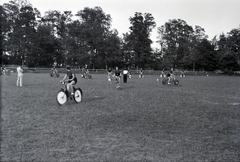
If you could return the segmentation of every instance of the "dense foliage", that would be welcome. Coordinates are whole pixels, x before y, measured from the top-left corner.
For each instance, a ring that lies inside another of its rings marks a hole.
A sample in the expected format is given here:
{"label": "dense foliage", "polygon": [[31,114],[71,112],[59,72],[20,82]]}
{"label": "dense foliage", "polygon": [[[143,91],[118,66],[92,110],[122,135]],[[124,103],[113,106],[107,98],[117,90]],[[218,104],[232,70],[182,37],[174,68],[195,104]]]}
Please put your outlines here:
{"label": "dense foliage", "polygon": [[1,64],[23,64],[30,67],[51,67],[54,63],[58,66],[63,66],[67,64],[80,67],[86,64],[91,68],[104,68],[116,66],[127,66],[133,68],[169,69],[169,68],[201,70],[230,69],[236,69],[240,68],[240,27],[236,29],[232,29],[229,33],[220,35],[209,41],[203,27],[197,26],[193,27],[187,24],[184,20],[178,19],[174,19],[170,20],[158,28],[158,41],[161,48],[153,50],[151,46],[152,42],[150,35],[152,31],[156,26],[153,16],[149,13],[142,13],[136,12],[134,16],[129,18],[130,23],[129,32],[123,34],[123,38],[119,37],[117,29],[111,29],[111,15],[104,13],[101,7],[87,8],[80,10],[74,15],[71,11],[66,11],[62,12],[54,10],[45,12],[43,17],[38,9],[33,7],[27,0],[12,0],[0,6],[1,19],[0,23],[1,27],[1,45],[0,49],[1,53]]}

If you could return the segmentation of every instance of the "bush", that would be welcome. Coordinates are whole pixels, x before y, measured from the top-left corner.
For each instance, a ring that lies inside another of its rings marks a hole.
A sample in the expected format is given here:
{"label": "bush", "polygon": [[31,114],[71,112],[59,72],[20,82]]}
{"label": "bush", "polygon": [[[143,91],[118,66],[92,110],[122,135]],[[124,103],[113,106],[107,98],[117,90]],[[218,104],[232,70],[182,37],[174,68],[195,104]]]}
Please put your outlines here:
{"label": "bush", "polygon": [[234,72],[231,68],[230,70],[228,69],[226,70],[224,70],[224,74],[231,75],[235,74],[234,73]]}

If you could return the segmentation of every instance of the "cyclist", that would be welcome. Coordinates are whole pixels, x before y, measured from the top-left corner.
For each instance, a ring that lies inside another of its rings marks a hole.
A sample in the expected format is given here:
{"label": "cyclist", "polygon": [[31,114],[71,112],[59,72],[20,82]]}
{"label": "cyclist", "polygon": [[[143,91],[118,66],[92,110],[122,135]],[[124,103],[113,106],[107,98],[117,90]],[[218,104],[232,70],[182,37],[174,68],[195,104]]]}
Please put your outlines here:
{"label": "cyclist", "polygon": [[58,72],[55,66],[53,66],[53,68],[51,70],[51,74],[54,75],[55,74],[56,76]]}
{"label": "cyclist", "polygon": [[120,88],[120,81],[121,73],[118,69],[118,67],[116,67],[115,74],[114,73],[116,80],[116,88]]}
{"label": "cyclist", "polygon": [[170,80],[175,80],[175,75],[174,75],[172,70],[171,69],[167,75],[168,79],[168,84],[171,84],[170,82],[172,81]]}
{"label": "cyclist", "polygon": [[74,95],[73,90],[73,84],[74,86],[77,82],[77,79],[76,74],[72,71],[70,66],[66,66],[66,69],[67,71],[64,77],[60,82],[64,82],[67,78],[68,77],[67,83],[68,81],[67,85],[67,89],[69,93],[70,91],[71,95]]}
{"label": "cyclist", "polygon": [[52,74],[57,73],[57,70],[55,66],[53,66],[52,70]]}

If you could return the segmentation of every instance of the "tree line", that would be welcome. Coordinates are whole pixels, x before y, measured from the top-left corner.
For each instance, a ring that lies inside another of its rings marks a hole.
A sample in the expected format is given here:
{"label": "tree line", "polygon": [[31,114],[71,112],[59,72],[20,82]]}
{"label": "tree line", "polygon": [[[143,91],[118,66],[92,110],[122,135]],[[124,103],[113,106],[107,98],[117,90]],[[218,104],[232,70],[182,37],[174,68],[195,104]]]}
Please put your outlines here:
{"label": "tree line", "polygon": [[27,0],[12,0],[0,6],[1,18],[1,50],[1,64],[23,64],[30,67],[51,67],[55,65],[59,67],[67,65],[76,66],[80,67],[87,64],[89,68],[105,68],[117,66],[122,67],[150,69],[167,69],[171,68],[178,69],[206,70],[227,69],[240,69],[240,27],[233,29],[226,34],[222,33],[220,36],[216,36],[210,41],[203,27],[197,26],[191,27],[186,21],[179,19],[173,19],[169,21],[157,28],[158,34],[158,42],[161,48],[155,49],[151,48],[152,41],[150,38],[151,31],[157,26],[153,16],[149,13],[143,13],[137,12],[129,18],[130,23],[129,32],[124,33],[122,37],[118,37],[118,31],[111,28],[111,15],[104,12],[101,7],[97,7],[91,8],[87,7],[78,11],[75,15],[70,11],[61,11],[52,10],[45,12],[43,16],[40,11],[32,6]]}

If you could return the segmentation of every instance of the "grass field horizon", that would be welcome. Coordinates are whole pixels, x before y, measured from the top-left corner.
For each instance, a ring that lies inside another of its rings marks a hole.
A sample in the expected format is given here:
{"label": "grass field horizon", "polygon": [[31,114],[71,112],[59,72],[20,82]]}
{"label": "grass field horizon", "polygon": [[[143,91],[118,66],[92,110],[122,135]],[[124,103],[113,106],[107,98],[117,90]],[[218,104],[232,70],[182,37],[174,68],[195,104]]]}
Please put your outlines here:
{"label": "grass field horizon", "polygon": [[121,82],[122,90],[116,90],[114,80],[109,84],[106,74],[93,74],[93,79],[82,79],[78,73],[78,82],[76,86],[83,90],[83,101],[77,104],[71,101],[62,106],[58,105],[56,101],[57,92],[63,87],[59,82],[63,77],[63,73],[59,78],[50,76],[46,73],[25,73],[23,79],[23,87],[16,87],[16,74],[0,76],[1,80],[1,139],[1,161],[71,161],[136,161],[191,162],[195,161],[222,162],[239,162],[240,134],[240,77],[232,76],[188,76],[179,79],[181,83],[177,86],[164,86],[156,80],[161,78],[157,75],[146,75],[141,80],[136,74],[126,83]]}

